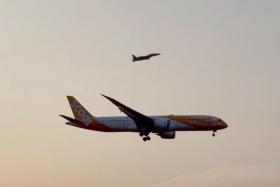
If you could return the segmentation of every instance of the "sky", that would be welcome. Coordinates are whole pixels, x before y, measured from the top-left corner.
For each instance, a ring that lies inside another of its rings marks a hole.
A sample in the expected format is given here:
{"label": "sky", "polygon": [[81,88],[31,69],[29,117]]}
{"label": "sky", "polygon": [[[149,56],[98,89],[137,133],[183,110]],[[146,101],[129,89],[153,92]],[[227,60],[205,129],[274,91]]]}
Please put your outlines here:
{"label": "sky", "polygon": [[[280,185],[279,107],[280,101],[280,59],[279,54],[280,44],[279,1],[243,0],[230,1],[214,0],[143,0],[139,1],[129,0],[47,0],[0,0],[0,86],[1,117],[0,132],[0,186],[15,187],[95,186],[102,187],[116,186],[129,187],[173,187],[194,186],[201,187],[234,186],[275,187]],[[99,94],[106,94],[147,115],[190,114],[205,114],[218,116],[230,125],[226,130],[218,131],[214,139],[209,132],[178,132],[175,140],[164,140],[152,134],[150,142],[143,142],[137,133],[106,133],[84,130],[65,125],[65,120],[58,117],[59,114],[73,116],[65,95],[73,95],[95,116],[114,116],[123,115],[119,110]],[[162,54],[144,63],[131,63],[131,54],[142,55],[157,51]]]}

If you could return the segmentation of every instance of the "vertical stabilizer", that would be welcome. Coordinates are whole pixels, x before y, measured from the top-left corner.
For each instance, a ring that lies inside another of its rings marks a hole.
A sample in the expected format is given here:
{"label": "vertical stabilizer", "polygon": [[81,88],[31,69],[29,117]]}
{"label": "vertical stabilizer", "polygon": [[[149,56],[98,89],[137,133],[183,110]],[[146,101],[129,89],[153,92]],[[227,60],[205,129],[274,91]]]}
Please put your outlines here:
{"label": "vertical stabilizer", "polygon": [[67,96],[67,98],[71,107],[73,114],[76,120],[80,121],[87,125],[87,126],[92,123],[92,122],[96,120],[95,119],[76,99],[72,96]]}
{"label": "vertical stabilizer", "polygon": [[133,62],[137,60],[137,57],[134,55],[132,55],[133,59],[132,60]]}

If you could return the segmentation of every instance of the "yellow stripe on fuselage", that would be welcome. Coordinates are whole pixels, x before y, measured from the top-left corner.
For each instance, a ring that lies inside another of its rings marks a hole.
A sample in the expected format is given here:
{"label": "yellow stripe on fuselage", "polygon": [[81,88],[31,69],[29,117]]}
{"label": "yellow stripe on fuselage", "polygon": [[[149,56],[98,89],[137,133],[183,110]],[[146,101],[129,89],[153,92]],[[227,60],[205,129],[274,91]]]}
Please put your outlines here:
{"label": "yellow stripe on fuselage", "polygon": [[220,124],[220,119],[211,116],[195,115],[194,116],[188,115],[168,115],[170,116],[166,116],[166,117],[179,123],[183,125],[191,126],[193,128],[199,130],[204,130],[213,129],[213,127],[218,127]]}

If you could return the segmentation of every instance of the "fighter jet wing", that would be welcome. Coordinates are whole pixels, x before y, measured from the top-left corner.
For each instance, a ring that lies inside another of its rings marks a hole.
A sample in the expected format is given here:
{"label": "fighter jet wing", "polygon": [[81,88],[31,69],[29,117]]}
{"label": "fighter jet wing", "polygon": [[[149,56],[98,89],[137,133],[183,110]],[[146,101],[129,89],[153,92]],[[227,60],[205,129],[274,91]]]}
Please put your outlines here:
{"label": "fighter jet wing", "polygon": [[134,121],[136,125],[139,130],[151,130],[153,127],[154,122],[153,119],[134,110],[128,107],[114,99],[105,95],[101,94],[102,96],[106,98],[120,109],[120,111],[125,113],[127,116],[134,120]]}

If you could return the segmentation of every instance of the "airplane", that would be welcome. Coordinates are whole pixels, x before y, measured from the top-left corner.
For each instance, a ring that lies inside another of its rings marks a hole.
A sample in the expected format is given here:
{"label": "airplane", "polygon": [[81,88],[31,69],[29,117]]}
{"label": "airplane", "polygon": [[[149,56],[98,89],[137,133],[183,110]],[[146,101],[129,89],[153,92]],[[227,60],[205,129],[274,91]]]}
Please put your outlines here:
{"label": "airplane", "polygon": [[64,115],[59,115],[67,120],[66,124],[72,126],[85,129],[104,132],[133,132],[138,133],[142,138],[144,142],[151,139],[149,135],[151,132],[159,136],[163,139],[174,139],[175,137],[176,131],[213,131],[212,135],[214,138],[216,131],[227,128],[229,126],[221,119],[213,116],[199,115],[178,115],[156,116],[147,116],[138,112],[134,110],[114,99],[108,96],[100,94],[118,107],[120,111],[128,116],[108,117],[95,117],[88,112],[73,96],[67,96],[68,100],[74,116],[74,118],[69,117]]}
{"label": "airplane", "polygon": [[160,55],[160,53],[151,53],[151,54],[144,56],[140,56],[136,57],[135,55],[132,55],[133,59],[132,60],[133,62],[138,61],[147,60],[151,58],[152,57]]}

